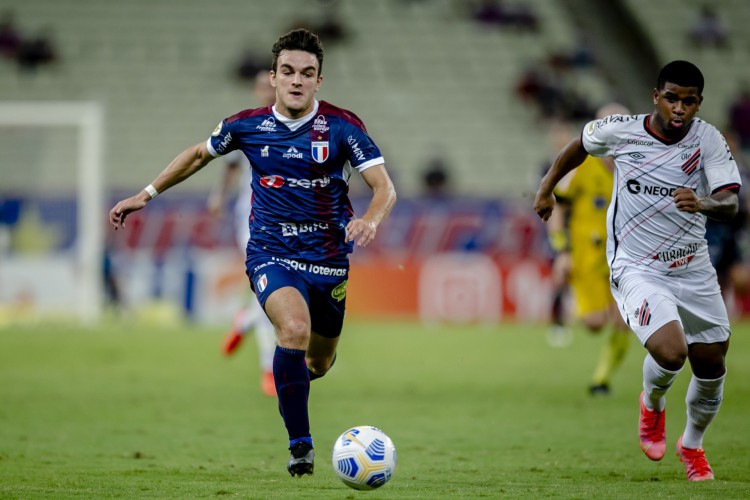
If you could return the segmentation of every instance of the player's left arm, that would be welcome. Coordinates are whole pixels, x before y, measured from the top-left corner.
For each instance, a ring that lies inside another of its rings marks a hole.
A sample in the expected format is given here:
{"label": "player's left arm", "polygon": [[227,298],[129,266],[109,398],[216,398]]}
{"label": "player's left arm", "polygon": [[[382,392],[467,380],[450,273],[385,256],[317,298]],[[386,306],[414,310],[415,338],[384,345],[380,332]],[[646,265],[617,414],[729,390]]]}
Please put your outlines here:
{"label": "player's left arm", "polygon": [[372,197],[366,213],[360,218],[353,218],[346,227],[346,241],[354,241],[357,246],[364,247],[374,239],[379,224],[388,216],[396,202],[397,196],[394,186],[385,168],[384,163],[367,168],[361,172],[363,178],[372,191]]}
{"label": "player's left arm", "polygon": [[737,214],[739,207],[739,203],[738,194],[733,190],[721,190],[705,197],[700,197],[692,189],[683,187],[675,190],[674,195],[675,204],[678,210],[690,213],[701,213],[712,219],[723,220],[729,220]]}
{"label": "player's left arm", "polygon": [[676,189],[673,195],[675,204],[678,210],[690,213],[701,213],[712,219],[723,220],[728,220],[734,217],[739,209],[739,199],[738,194],[741,184],[741,180],[737,166],[730,149],[724,137],[713,127],[707,129],[705,147],[701,147],[705,158],[704,169],[708,185],[713,193],[704,197],[699,196],[691,189],[683,187]]}

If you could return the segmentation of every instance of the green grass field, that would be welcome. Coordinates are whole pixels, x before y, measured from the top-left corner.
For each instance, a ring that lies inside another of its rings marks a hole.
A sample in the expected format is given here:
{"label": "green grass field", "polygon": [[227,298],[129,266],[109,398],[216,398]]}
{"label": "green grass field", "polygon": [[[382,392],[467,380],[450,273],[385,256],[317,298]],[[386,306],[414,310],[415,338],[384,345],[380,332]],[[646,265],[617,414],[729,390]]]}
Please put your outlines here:
{"label": "green grass field", "polygon": [[[547,346],[544,327],[515,325],[496,327],[425,327],[415,324],[349,322],[340,346],[337,364],[327,377],[313,383],[311,398],[312,429],[318,458],[314,477],[291,478],[286,471],[286,434],[274,400],[262,396],[258,388],[257,361],[252,339],[231,359],[223,358],[218,350],[224,333],[219,329],[112,326],[95,331],[50,325],[0,330],[0,498],[204,498],[208,497],[356,499],[409,498],[750,498],[750,325],[736,326],[728,361],[729,371],[723,408],[704,444],[718,480],[691,485],[672,450],[685,422],[684,392],[690,375],[683,371],[669,395],[667,419],[668,453],[660,463],[649,462],[639,449],[636,429],[643,349],[634,339],[627,360],[613,381],[614,393],[610,398],[591,398],[586,390],[601,340],[577,332],[573,345],[558,350]],[[337,480],[330,465],[330,451],[336,437],[351,425],[379,426],[393,438],[400,459],[392,481],[376,492],[356,492]]]}

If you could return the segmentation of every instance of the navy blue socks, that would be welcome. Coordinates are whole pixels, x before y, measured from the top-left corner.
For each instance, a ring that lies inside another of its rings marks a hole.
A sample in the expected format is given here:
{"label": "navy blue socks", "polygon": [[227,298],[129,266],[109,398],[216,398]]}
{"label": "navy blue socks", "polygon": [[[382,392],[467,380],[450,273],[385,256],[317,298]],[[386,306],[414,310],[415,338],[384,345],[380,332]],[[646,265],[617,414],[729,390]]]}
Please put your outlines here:
{"label": "navy blue socks", "polygon": [[277,346],[275,352],[273,362],[273,373],[281,412],[290,440],[290,446],[302,440],[307,441],[312,445],[310,430],[308,410],[308,402],[310,383],[310,376],[305,361],[305,350],[290,349]]}

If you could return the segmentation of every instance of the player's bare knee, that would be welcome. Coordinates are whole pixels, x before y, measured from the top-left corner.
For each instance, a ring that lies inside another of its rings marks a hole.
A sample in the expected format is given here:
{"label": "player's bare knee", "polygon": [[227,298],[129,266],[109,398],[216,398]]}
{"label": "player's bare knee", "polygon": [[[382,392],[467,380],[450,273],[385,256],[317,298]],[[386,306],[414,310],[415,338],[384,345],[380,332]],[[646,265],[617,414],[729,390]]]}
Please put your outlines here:
{"label": "player's bare knee", "polygon": [[302,349],[306,349],[310,335],[310,329],[309,324],[305,321],[292,318],[277,326],[277,331],[279,342],[279,344],[283,346],[292,345],[296,348]]}
{"label": "player's bare knee", "polygon": [[694,344],[689,347],[689,357],[692,370],[695,376],[700,379],[714,379],[719,378],[726,373],[725,361],[726,345],[722,343],[718,344]]}
{"label": "player's bare knee", "polygon": [[306,361],[309,370],[314,373],[317,377],[321,377],[325,375],[329,370],[331,366],[331,358],[323,357],[325,358],[307,358]]}
{"label": "player's bare knee", "polygon": [[651,352],[651,355],[662,368],[672,371],[678,371],[683,367],[687,359],[687,349],[674,348],[672,349],[662,349],[656,352]]}

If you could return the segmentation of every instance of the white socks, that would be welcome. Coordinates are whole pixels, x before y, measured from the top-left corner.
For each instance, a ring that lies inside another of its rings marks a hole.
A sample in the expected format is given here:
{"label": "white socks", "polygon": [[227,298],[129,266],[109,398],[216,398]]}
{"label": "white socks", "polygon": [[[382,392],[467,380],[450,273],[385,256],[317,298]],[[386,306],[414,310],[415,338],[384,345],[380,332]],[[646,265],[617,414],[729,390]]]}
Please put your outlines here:
{"label": "white socks", "polygon": [[647,354],[644,360],[643,367],[643,383],[644,395],[643,402],[648,410],[660,412],[664,409],[665,404],[665,400],[664,396],[681,370],[673,371],[666,370],[657,363],[650,354]]}
{"label": "white socks", "polygon": [[723,387],[726,373],[718,379],[710,380],[698,379],[693,374],[686,395],[687,417],[687,424],[683,435],[682,444],[684,448],[693,449],[702,448],[702,442],[706,429],[718,412],[723,399]]}

